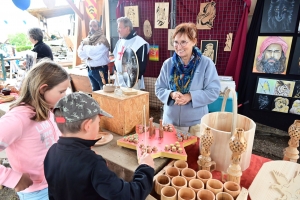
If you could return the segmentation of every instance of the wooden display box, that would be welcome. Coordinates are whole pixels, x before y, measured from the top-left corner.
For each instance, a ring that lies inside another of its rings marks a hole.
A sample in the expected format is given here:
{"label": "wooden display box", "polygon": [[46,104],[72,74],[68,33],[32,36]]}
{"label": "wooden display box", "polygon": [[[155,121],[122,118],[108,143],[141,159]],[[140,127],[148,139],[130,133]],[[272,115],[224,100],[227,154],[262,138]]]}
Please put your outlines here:
{"label": "wooden display box", "polygon": [[120,135],[124,135],[135,132],[135,128],[137,124],[143,124],[143,109],[145,104],[146,110],[146,120],[148,123],[149,115],[149,92],[141,91],[139,89],[136,95],[128,95],[118,96],[113,93],[107,93],[102,90],[92,92],[92,97],[99,103],[101,108],[112,115],[113,115],[113,118],[102,117],[100,123],[100,127]]}

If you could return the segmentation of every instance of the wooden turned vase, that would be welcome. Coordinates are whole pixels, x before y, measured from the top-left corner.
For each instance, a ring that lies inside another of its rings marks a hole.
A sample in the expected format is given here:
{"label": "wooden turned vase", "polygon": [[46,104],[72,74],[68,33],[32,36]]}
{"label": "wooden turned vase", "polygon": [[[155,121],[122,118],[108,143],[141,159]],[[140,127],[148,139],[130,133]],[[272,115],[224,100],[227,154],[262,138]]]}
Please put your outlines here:
{"label": "wooden turned vase", "polygon": [[247,142],[244,136],[244,130],[239,128],[238,127],[235,131],[234,135],[231,138],[229,144],[230,149],[232,152],[231,163],[228,168],[227,171],[227,181],[232,181],[237,183],[240,184],[240,179],[242,175],[242,171],[240,166],[241,154],[246,151],[247,146]]}
{"label": "wooden turned vase", "polygon": [[201,143],[200,147],[200,151],[201,155],[199,156],[198,161],[199,170],[206,170],[211,171],[215,170],[216,166],[216,164],[215,162],[211,160],[210,153],[210,148],[213,143],[214,139],[214,137],[212,133],[211,132],[210,128],[207,127],[203,132],[202,132],[200,141]]}
{"label": "wooden turned vase", "polygon": [[299,152],[297,148],[298,146],[299,148],[300,132],[300,120],[295,120],[293,124],[289,127],[288,132],[290,139],[288,143],[290,145],[284,151],[284,156],[283,160],[285,160],[295,162],[299,159]]}

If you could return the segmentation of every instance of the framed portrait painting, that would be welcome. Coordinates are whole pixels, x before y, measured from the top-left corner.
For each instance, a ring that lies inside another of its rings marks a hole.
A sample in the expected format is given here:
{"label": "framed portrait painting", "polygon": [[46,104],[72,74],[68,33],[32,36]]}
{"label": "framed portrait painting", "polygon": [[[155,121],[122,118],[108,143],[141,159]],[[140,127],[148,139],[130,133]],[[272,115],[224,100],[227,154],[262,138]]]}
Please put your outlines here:
{"label": "framed portrait painting", "polygon": [[218,43],[218,40],[201,40],[201,48],[200,48],[203,55],[206,56],[211,59],[214,63],[216,66],[217,60]]}
{"label": "framed portrait painting", "polygon": [[265,0],[264,3],[263,13],[260,31],[262,33],[294,33],[296,27],[298,14],[298,10],[300,1],[298,0]]}
{"label": "framed portrait painting", "polygon": [[254,60],[253,63],[253,68],[252,73],[257,73],[282,74],[285,75],[287,70],[287,66],[290,54],[290,49],[292,42],[293,37],[289,36],[285,37],[277,36],[259,36],[257,42],[257,43]]}
{"label": "framed portrait painting", "polygon": [[296,42],[296,46],[295,46],[293,54],[292,61],[289,74],[291,74],[300,75],[300,37],[298,37]]}

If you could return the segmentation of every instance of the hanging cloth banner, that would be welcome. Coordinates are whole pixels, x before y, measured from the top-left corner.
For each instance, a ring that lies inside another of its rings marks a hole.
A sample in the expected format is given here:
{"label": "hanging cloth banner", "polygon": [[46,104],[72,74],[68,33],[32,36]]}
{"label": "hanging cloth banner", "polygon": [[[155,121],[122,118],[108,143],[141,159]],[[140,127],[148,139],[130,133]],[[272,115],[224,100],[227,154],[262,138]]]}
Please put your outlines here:
{"label": "hanging cloth banner", "polygon": [[157,45],[150,45],[149,56],[149,60],[152,61],[159,61],[159,46]]}
{"label": "hanging cloth banner", "polygon": [[94,19],[98,18],[97,17],[97,5],[95,0],[85,0],[84,2],[86,11],[88,15],[91,20]]}

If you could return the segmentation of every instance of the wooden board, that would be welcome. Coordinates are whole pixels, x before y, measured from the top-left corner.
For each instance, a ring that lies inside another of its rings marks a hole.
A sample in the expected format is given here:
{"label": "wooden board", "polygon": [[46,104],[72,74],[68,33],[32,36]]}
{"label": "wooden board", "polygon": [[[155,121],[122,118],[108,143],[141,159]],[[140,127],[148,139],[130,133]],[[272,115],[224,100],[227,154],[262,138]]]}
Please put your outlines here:
{"label": "wooden board", "polygon": [[284,199],[291,200],[295,199],[300,199],[300,164],[292,162],[286,161],[271,161],[264,164],[259,171],[249,188],[249,194],[252,200],[267,200]]}
{"label": "wooden board", "polygon": [[[187,159],[187,155],[185,151],[184,147],[188,146],[197,142],[197,137],[195,136],[191,136],[188,140],[184,140],[181,142],[179,142],[180,148],[182,148],[182,153],[174,152],[170,150],[166,151],[165,149],[165,145],[175,144],[177,141],[176,133],[176,129],[173,129],[173,132],[170,132],[164,131],[164,135],[163,138],[159,138],[159,129],[155,127],[155,135],[151,137],[149,137],[149,132],[147,131],[145,136],[145,133],[141,133],[137,134],[138,136],[138,143],[136,144],[132,142],[127,141],[123,138],[117,141],[117,145],[136,150],[138,155],[141,155],[141,150],[140,145],[146,145],[151,147],[149,148],[157,147],[157,151],[151,153],[152,158],[164,157],[169,158],[182,160],[186,161]],[[139,126],[138,124],[137,127]]]}
{"label": "wooden board", "polygon": [[121,135],[124,135],[135,132],[135,126],[142,123],[143,109],[144,104],[146,108],[146,118],[149,119],[149,92],[142,91],[138,90],[136,95],[132,95],[128,96],[124,95],[123,96],[119,96],[113,93],[107,93],[102,90],[92,92],[92,97],[99,103],[101,108],[113,115],[113,118],[102,117],[100,123],[100,127]]}

